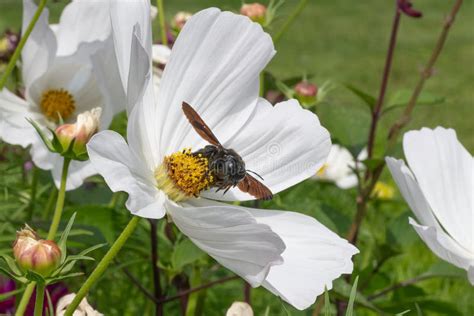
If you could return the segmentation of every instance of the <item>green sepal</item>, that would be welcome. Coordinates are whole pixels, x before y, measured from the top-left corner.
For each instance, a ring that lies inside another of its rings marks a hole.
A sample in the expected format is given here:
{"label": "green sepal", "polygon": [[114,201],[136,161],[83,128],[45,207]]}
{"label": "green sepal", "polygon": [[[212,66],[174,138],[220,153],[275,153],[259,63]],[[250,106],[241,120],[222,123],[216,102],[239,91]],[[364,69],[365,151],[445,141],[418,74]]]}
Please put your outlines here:
{"label": "green sepal", "polygon": [[74,213],[69,220],[67,225],[62,234],[58,243],[58,247],[60,248],[61,252],[61,257],[60,264],[64,263],[66,256],[67,247],[66,244],[68,236],[74,222],[76,215],[76,213]]}
{"label": "green sepal", "polygon": [[29,270],[30,271],[27,271],[25,275],[26,279],[27,279],[34,282],[41,284],[46,284],[46,280],[44,277],[37,273],[33,271]]}
{"label": "green sepal", "polygon": [[[41,129],[36,122],[31,119],[27,118],[27,121],[33,126],[43,142],[45,144],[49,151],[53,152],[57,152],[51,141],[48,138]],[[54,136],[54,131],[53,134]]]}

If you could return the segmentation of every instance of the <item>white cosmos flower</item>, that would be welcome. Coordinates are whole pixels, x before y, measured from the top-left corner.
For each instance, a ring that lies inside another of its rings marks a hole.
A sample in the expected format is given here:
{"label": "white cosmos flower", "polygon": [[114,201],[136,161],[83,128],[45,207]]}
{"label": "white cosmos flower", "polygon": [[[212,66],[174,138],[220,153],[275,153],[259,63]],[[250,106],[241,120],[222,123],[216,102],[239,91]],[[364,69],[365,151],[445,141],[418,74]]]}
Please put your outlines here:
{"label": "white cosmos flower", "polygon": [[[321,167],[330,150],[330,136],[320,124],[317,116],[304,109],[294,100],[281,103],[274,107],[265,100],[258,98],[259,74],[275,53],[270,36],[257,24],[245,17],[213,9],[204,10],[194,15],[186,24],[173,47],[169,61],[164,71],[156,104],[152,84],[143,78],[151,78],[151,29],[146,12],[149,1],[117,2],[112,9],[112,22],[122,78],[129,102],[128,107],[129,116],[126,142],[119,134],[106,130],[95,135],[88,144],[89,158],[113,191],[126,191],[129,195],[126,206],[135,215],[148,218],[160,218],[167,214],[182,232],[217,261],[243,278],[254,287],[262,285],[300,310],[310,306],[325,287],[332,288],[332,281],[343,273],[351,273],[353,268],[351,260],[357,249],[312,218],[298,213],[247,208],[223,203],[216,200],[249,200],[253,197],[234,188],[224,195],[214,190],[199,191],[203,182],[193,182],[191,174],[209,182],[209,177],[199,168],[199,158],[182,152],[186,148],[201,149],[207,144],[193,129],[182,112],[181,103],[185,101],[192,105],[208,124],[225,147],[233,148],[242,156],[247,168],[259,173],[274,194],[310,177],[317,168]],[[176,173],[183,172],[185,176],[172,176],[168,162],[182,162],[194,170],[178,167]],[[184,193],[185,186],[200,198]],[[128,12],[140,12],[143,20]]]}
{"label": "white cosmos flower", "polygon": [[[321,167],[313,178],[323,180],[334,182],[340,189],[348,189],[357,186],[357,177],[354,173],[353,169],[357,164],[349,150],[337,144],[333,144],[325,164]],[[367,150],[363,149],[358,155],[357,160],[361,161],[367,158]],[[359,164],[359,168],[363,169],[363,164]]]}
{"label": "white cosmos flower", "polygon": [[[24,99],[17,96],[6,89],[0,90],[0,138],[8,143],[26,147],[31,145],[31,153],[34,163],[39,167],[46,170],[52,169],[54,179],[59,183],[63,159],[59,155],[50,153],[26,118],[34,119],[48,134],[47,128],[56,129],[58,122],[58,112],[66,123],[74,123],[78,115],[95,108],[102,108],[100,124],[101,129],[108,127],[114,115],[125,108],[125,99],[118,71],[111,34],[108,2],[93,2],[86,0],[76,0],[65,7],[58,24],[52,29],[48,23],[49,12],[46,8],[41,15],[22,51],[22,74],[25,87]],[[90,162],[72,161],[67,183],[67,190],[80,186],[85,178],[95,173]],[[25,30],[37,8],[32,0],[23,0],[23,30]]]}
{"label": "white cosmos flower", "polygon": [[[103,314],[94,309],[88,302],[86,298],[84,297],[77,308],[73,313],[73,316],[103,316]],[[72,302],[77,294],[71,293],[60,298],[57,304],[56,309],[56,316],[64,316],[67,308]]]}
{"label": "white cosmos flower", "polygon": [[410,131],[404,135],[403,144],[405,156],[409,166],[409,169],[403,161],[389,157],[385,158],[389,168],[403,196],[419,221],[410,218],[410,223],[430,249],[439,257],[467,271],[470,282],[474,285],[474,209],[473,200],[474,190],[473,181],[474,177],[473,158],[457,139],[455,130],[438,127],[433,130],[426,128],[416,131]]}

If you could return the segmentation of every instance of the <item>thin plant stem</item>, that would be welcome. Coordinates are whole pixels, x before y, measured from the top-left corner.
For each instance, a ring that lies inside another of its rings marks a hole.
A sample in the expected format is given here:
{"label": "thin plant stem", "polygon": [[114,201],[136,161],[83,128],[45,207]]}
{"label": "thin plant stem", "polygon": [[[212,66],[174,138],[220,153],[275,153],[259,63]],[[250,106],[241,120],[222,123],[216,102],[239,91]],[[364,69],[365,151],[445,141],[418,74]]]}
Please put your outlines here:
{"label": "thin plant stem", "polygon": [[236,280],[240,278],[237,276],[231,276],[229,277],[224,278],[214,281],[210,282],[206,284],[180,292],[176,295],[160,299],[159,302],[163,304],[174,300],[179,299],[184,296],[188,295],[192,293],[206,289],[215,286],[215,285],[224,283],[232,280]]}
{"label": "thin plant stem", "polygon": [[23,316],[25,312],[31,296],[36,286],[36,283],[32,282],[33,283],[28,284],[23,293],[23,295],[17,307],[15,312],[15,316]]}
{"label": "thin plant stem", "polygon": [[300,14],[303,10],[309,1],[307,0],[300,0],[300,1],[295,9],[286,20],[283,25],[280,29],[273,37],[274,44],[275,43],[276,43],[280,40],[282,36],[293,22]]}
{"label": "thin plant stem", "polygon": [[135,277],[127,268],[122,268],[122,270],[124,273],[137,288],[148,298],[153,302],[157,302],[157,300],[153,294],[154,293],[149,292],[142,284],[140,280]]}
{"label": "thin plant stem", "polygon": [[45,285],[42,283],[38,283],[36,286],[36,296],[34,312],[34,316],[42,316],[43,312],[44,295],[45,291]]}
{"label": "thin plant stem", "polygon": [[[158,265],[158,259],[159,261],[158,252],[158,246],[157,223],[157,219],[150,219],[150,233],[151,255],[151,262],[153,275],[154,289],[154,295],[157,300],[163,297],[162,293],[160,277],[160,271]],[[155,316],[163,316],[163,305],[155,302]]]}
{"label": "thin plant stem", "polygon": [[375,106],[372,113],[372,117],[370,130],[369,134],[367,150],[369,160],[372,156],[373,152],[373,148],[375,140],[376,131],[380,118],[388,83],[393,62],[393,58],[396,45],[397,36],[400,23],[401,14],[396,1],[395,8],[395,13],[393,21],[392,26],[389,44],[381,84],[379,95]]}
{"label": "thin plant stem", "polygon": [[141,218],[134,215],[129,222],[120,235],[106,254],[102,259],[94,270],[81,287],[77,293],[75,297],[65,312],[65,316],[72,316],[73,313],[82,300],[88,293],[91,288],[100,278],[126,242],[135,230]]}
{"label": "thin plant stem", "polygon": [[0,90],[2,90],[6,83],[9,76],[13,70],[20,56],[21,52],[36,24],[42,12],[46,5],[47,0],[40,0],[36,11],[34,15],[27,28],[21,37],[20,41],[13,54],[3,74],[0,79]]}
{"label": "thin plant stem", "polygon": [[[449,31],[464,0],[457,0],[453,6],[443,25],[443,28],[427,64],[424,71],[422,71],[420,78],[408,103],[399,120],[394,123],[390,130],[388,137],[388,144],[386,150],[386,154],[392,149],[396,142],[400,130],[407,124],[410,119],[411,115],[426,81],[431,75],[435,64],[445,44]],[[355,243],[357,239],[359,229],[365,215],[368,202],[372,193],[374,187],[381,175],[385,166],[385,161],[383,161],[371,172],[368,184],[365,189],[359,192],[357,199],[357,207],[356,216],[352,224],[349,232],[347,238],[351,243]]]}
{"label": "thin plant stem", "polygon": [[168,44],[168,40],[166,32],[166,24],[164,11],[163,0],[157,0],[157,5],[159,21],[161,38],[162,44],[167,46]]}
{"label": "thin plant stem", "polygon": [[48,233],[47,240],[54,240],[55,235],[56,235],[61,218],[63,210],[64,203],[66,190],[66,186],[68,170],[71,159],[69,158],[64,158],[61,177],[60,188],[59,188],[57,200],[52,222]]}
{"label": "thin plant stem", "polygon": [[[367,148],[368,154],[368,158],[371,158],[373,153],[373,146],[375,142],[376,132],[377,126],[379,122],[387,87],[393,61],[394,54],[401,15],[397,1],[395,1],[395,11],[387,53],[382,79],[379,96],[372,112],[371,126],[368,137],[368,144]],[[369,190],[360,189],[356,201],[357,207],[356,214],[349,230],[347,238],[351,243],[356,244],[359,229],[365,215],[367,204],[372,188]],[[366,180],[370,177],[371,173],[367,170],[365,178]],[[366,191],[370,191],[367,195]]]}
{"label": "thin plant stem", "polygon": [[443,28],[427,64],[421,73],[418,81],[408,103],[399,119],[390,130],[388,137],[390,147],[393,146],[401,129],[408,123],[419,96],[426,82],[432,75],[435,64],[445,44],[449,31],[455,20],[455,18],[464,0],[457,0],[451,10],[450,14],[446,17]]}
{"label": "thin plant stem", "polygon": [[412,279],[411,279],[397,283],[386,288],[374,294],[367,297],[368,300],[374,300],[391,292],[397,289],[411,285],[427,279],[435,277],[434,275],[427,275],[423,276],[419,276]]}

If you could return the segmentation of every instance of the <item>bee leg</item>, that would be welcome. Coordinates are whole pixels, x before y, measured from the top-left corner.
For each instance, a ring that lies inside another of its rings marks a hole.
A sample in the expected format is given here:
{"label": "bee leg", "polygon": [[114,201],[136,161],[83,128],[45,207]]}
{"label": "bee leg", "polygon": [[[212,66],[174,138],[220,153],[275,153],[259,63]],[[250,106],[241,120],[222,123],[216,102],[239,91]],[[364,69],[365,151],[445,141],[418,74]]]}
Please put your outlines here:
{"label": "bee leg", "polygon": [[227,187],[224,192],[223,195],[225,195],[229,190],[232,186],[230,185],[228,186]]}

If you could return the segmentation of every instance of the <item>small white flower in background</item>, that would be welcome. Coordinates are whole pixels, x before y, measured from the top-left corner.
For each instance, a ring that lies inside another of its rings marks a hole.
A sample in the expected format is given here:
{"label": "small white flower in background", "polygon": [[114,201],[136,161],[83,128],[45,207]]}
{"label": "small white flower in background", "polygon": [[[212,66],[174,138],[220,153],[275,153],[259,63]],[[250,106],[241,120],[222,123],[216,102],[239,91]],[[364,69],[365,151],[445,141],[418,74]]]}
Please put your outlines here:
{"label": "small white flower in background", "polygon": [[157,97],[159,87],[163,73],[165,67],[169,60],[171,54],[171,50],[168,46],[159,44],[152,45],[152,51],[153,73],[153,82],[155,89],[155,94]]}
{"label": "small white flower in background", "polygon": [[234,302],[226,312],[226,316],[252,316],[254,315],[252,307],[247,303],[245,302]]}
{"label": "small white flower in background", "polygon": [[304,109],[294,99],[273,106],[259,96],[259,74],[275,53],[271,37],[262,30],[261,26],[242,16],[214,9],[202,10],[188,20],[173,47],[169,61],[165,67],[156,102],[150,77],[152,52],[150,20],[145,13],[141,18],[129,12],[144,12],[149,5],[149,0],[129,2],[115,2],[112,11],[112,22],[122,81],[127,92],[129,118],[126,142],[119,134],[106,130],[95,135],[87,145],[90,159],[112,190],[128,192],[127,208],[135,215],[147,218],[161,218],[168,215],[183,233],[222,265],[240,276],[253,286],[262,286],[299,309],[307,309],[324,290],[332,287],[332,281],[344,273],[351,273],[353,268],[351,257],[358,252],[356,248],[309,216],[292,212],[253,209],[215,201],[251,200],[255,197],[232,187],[225,195],[208,187],[212,180],[207,170],[206,158],[193,155],[190,148],[198,150],[208,144],[195,131],[183,113],[182,104],[185,100],[199,113],[225,147],[229,146],[241,155],[248,169],[256,172],[264,178],[264,183],[273,193],[277,193],[310,177],[323,165],[331,144],[329,134],[320,124],[316,115]]}
{"label": "small white flower in background", "polygon": [[[353,169],[357,164],[349,150],[337,144],[333,144],[326,162],[317,172],[312,178],[334,182],[340,189],[347,189],[355,187],[358,181]],[[368,150],[364,149],[359,154],[357,160],[360,161],[366,159]],[[359,162],[359,169],[364,171],[364,165]]]}
{"label": "small white flower in background", "polygon": [[387,156],[386,162],[403,196],[416,216],[418,222],[410,217],[409,221],[421,238],[434,253],[441,258],[467,271],[470,282],[474,285],[474,210],[473,199],[474,159],[458,140],[454,130],[438,127],[433,130],[426,128],[416,131],[407,132],[404,136],[403,143],[404,153],[409,167],[402,161]]}
{"label": "small white flower in background", "polygon": [[[76,0],[66,6],[57,25],[48,25],[49,12],[45,8],[22,51],[22,75],[25,87],[24,98],[20,98],[6,89],[0,90],[0,140],[25,147],[32,146],[30,151],[33,161],[39,168],[52,171],[55,182],[59,184],[63,159],[59,154],[50,153],[27,118],[36,122],[45,134],[49,134],[48,128],[55,130],[58,126],[61,117],[67,125],[74,123],[80,114],[95,108],[102,108],[100,124],[101,128],[107,128],[115,114],[123,110],[126,102],[118,70],[111,34],[109,3],[105,1]],[[86,177],[96,174],[89,161],[71,161],[67,184],[67,190],[73,189],[81,185]],[[23,0],[23,30],[26,29],[38,6],[31,0]]]}
{"label": "small white flower in background", "polygon": [[[103,316],[103,314],[95,310],[88,302],[86,298],[84,298],[79,305],[73,313],[73,316]],[[65,315],[66,309],[72,302],[76,295],[75,293],[71,293],[64,296],[60,298],[57,304],[56,309],[56,316],[61,316]]]}

